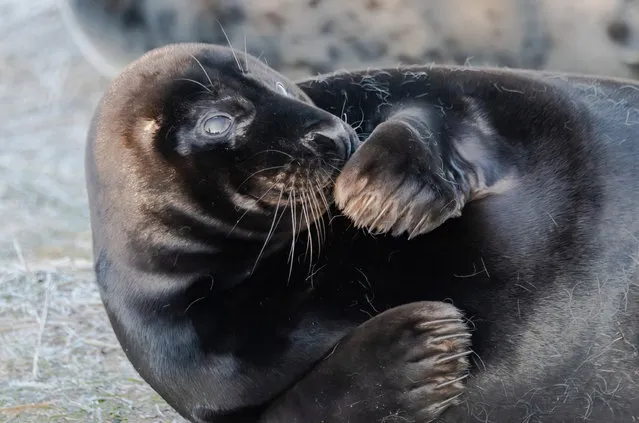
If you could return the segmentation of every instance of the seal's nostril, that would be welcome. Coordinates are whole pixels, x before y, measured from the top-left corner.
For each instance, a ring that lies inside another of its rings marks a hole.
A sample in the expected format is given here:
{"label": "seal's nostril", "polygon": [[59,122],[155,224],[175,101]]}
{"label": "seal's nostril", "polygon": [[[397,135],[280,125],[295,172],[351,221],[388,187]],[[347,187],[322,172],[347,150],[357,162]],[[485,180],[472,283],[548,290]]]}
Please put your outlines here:
{"label": "seal's nostril", "polygon": [[336,118],[328,120],[324,120],[320,122],[315,122],[314,126],[308,130],[306,138],[314,150],[326,154],[338,155],[344,160],[348,160],[358,147],[360,143],[357,133],[351,126]]}
{"label": "seal's nostril", "polygon": [[608,24],[607,31],[608,35],[610,39],[619,44],[626,44],[630,36],[630,29],[625,21],[618,19],[616,19]]}
{"label": "seal's nostril", "polygon": [[322,119],[317,118],[315,119],[304,119],[302,124],[305,131],[309,131],[308,132],[316,130],[320,130],[323,125],[323,123]]}
{"label": "seal's nostril", "polygon": [[319,149],[323,152],[337,152],[339,155],[348,157],[350,154],[350,138],[348,133],[340,126],[331,126],[331,127],[318,130],[312,133],[311,138],[315,148]]}
{"label": "seal's nostril", "polygon": [[318,131],[313,134],[312,139],[314,143],[321,146],[330,147],[335,147],[335,139],[339,136],[335,133],[326,132],[322,131]]}

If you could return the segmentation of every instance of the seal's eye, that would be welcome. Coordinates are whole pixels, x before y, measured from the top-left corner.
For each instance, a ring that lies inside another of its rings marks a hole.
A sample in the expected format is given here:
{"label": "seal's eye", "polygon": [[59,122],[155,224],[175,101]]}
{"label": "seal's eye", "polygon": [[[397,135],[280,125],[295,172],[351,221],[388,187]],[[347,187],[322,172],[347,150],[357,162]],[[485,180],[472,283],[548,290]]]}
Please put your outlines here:
{"label": "seal's eye", "polygon": [[221,135],[227,132],[230,128],[232,124],[232,120],[230,116],[223,114],[219,114],[206,119],[203,123],[203,128],[206,133],[210,135]]}
{"label": "seal's eye", "polygon": [[286,89],[282,83],[278,81],[275,85],[276,88],[279,93],[285,96],[288,96],[288,93]]}

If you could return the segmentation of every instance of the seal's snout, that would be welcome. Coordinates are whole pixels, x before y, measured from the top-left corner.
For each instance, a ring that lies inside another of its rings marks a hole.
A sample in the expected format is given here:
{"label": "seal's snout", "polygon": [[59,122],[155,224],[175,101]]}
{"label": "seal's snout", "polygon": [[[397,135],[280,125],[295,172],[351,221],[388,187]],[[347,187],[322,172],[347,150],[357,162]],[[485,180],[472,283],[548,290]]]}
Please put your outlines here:
{"label": "seal's snout", "polygon": [[346,161],[354,152],[358,145],[359,141],[357,135],[353,129],[345,123],[339,121],[315,129],[310,135],[312,143],[317,150],[323,153],[328,153],[332,152],[336,153]]}

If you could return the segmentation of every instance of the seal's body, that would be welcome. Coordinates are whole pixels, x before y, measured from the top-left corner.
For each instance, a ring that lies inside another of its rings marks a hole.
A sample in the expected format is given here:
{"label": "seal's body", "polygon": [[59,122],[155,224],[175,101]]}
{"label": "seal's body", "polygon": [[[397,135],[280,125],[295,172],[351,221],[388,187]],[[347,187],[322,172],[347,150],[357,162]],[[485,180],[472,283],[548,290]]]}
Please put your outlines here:
{"label": "seal's body", "polygon": [[[351,277],[355,269],[347,262],[333,262],[317,285],[308,270],[321,259],[318,238],[328,235],[316,229],[329,205],[334,179],[359,143],[355,131],[336,116],[314,106],[300,88],[253,58],[218,47],[187,44],[154,50],[129,66],[114,82],[97,109],[89,136],[86,164],[97,278],[103,302],[120,344],[140,375],[187,419],[198,422],[300,422],[341,421],[369,423],[393,416],[428,422],[458,400],[467,373],[469,333],[457,308],[442,302],[410,302],[380,314],[361,302],[371,287]],[[343,267],[353,270],[341,276]]]}
{"label": "seal's body", "polygon": [[[473,348],[477,355],[465,402],[444,412],[442,422],[475,421],[634,421],[639,414],[639,86],[635,82],[573,75],[557,75],[517,70],[435,67],[336,74],[299,83],[315,104],[354,124],[366,141],[348,162],[337,181],[335,197],[339,206],[356,224],[373,231],[398,235],[355,238],[344,231],[330,262],[342,261],[366,274],[377,309],[415,300],[450,300],[474,322]],[[392,278],[394,291],[384,284]]]}
{"label": "seal's body", "polygon": [[[173,406],[192,421],[229,422],[318,422],[427,421],[438,416],[445,421],[563,421],[590,418],[594,421],[628,421],[639,414],[637,269],[639,145],[634,134],[638,87],[629,82],[513,71],[441,67],[386,70],[332,75],[294,85],[252,59],[240,55],[237,64],[228,49],[180,44],[151,52],[123,72],[98,108],[87,148],[87,172],[98,281],[107,312],[125,352],[141,375]],[[467,395],[460,398],[466,373],[467,333],[458,308],[474,323],[472,346],[477,355]],[[334,116],[350,122],[367,141],[360,146],[354,133]],[[335,199],[345,216],[328,203],[335,178]]]}

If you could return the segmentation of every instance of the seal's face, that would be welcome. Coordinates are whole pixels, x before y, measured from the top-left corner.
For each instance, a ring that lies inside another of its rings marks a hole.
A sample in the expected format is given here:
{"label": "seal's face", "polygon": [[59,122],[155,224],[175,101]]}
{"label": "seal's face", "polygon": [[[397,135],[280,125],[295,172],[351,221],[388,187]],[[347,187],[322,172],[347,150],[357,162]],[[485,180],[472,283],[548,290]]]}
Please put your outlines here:
{"label": "seal's face", "polygon": [[308,226],[327,209],[335,177],[354,150],[358,141],[354,130],[335,116],[314,106],[306,95],[292,82],[252,57],[216,47],[191,53],[180,58],[179,72],[161,80],[160,98],[153,99],[153,105],[162,104],[153,117],[156,127],[153,138],[153,147],[160,155],[184,180],[193,197],[202,207],[218,217],[223,213],[229,222],[235,223],[240,216],[269,215],[267,222],[270,226],[274,214],[287,212],[301,218],[300,226]]}

